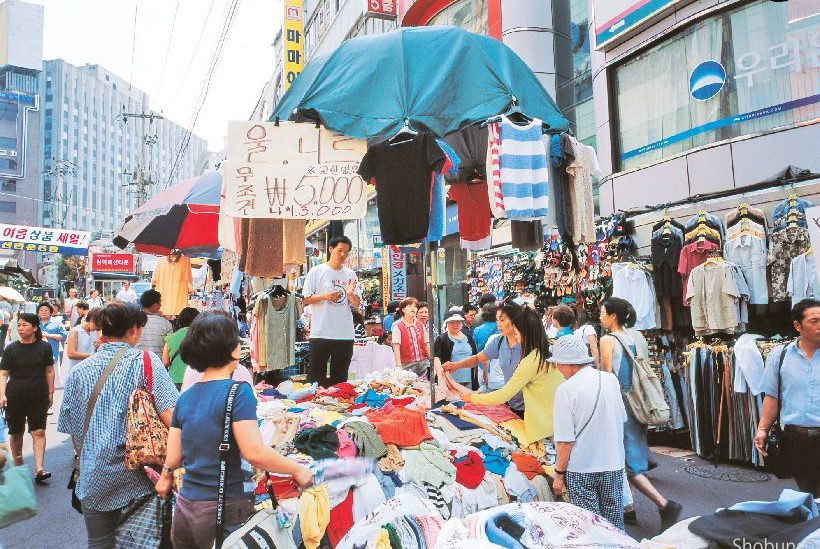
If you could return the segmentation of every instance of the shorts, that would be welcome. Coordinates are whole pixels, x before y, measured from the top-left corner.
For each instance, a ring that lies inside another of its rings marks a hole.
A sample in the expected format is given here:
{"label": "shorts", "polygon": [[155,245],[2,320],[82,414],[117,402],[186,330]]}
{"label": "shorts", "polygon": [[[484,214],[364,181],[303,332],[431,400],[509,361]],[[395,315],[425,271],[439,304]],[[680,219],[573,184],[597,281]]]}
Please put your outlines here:
{"label": "shorts", "polygon": [[6,419],[9,435],[19,435],[23,434],[27,423],[29,432],[45,429],[47,424],[48,410],[49,406],[47,393],[43,395],[28,393],[8,396],[8,401],[6,409]]}

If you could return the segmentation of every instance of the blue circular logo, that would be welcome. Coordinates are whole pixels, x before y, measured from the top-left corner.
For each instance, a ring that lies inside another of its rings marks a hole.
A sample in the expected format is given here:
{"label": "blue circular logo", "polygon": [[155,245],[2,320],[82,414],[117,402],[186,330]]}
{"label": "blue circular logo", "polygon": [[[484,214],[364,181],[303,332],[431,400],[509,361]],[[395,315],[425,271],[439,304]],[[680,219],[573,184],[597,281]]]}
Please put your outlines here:
{"label": "blue circular logo", "polygon": [[692,72],[689,81],[689,86],[690,94],[695,100],[702,101],[708,100],[720,92],[725,83],[726,77],[726,72],[723,66],[719,62],[712,60],[708,60],[699,64]]}

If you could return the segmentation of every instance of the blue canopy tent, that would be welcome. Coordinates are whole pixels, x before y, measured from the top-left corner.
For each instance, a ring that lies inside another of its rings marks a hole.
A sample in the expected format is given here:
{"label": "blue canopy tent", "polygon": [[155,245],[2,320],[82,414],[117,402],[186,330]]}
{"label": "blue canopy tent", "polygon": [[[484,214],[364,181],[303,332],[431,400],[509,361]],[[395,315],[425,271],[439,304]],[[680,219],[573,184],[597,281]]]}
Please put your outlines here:
{"label": "blue canopy tent", "polygon": [[[384,34],[359,37],[345,41],[334,51],[311,61],[282,98],[269,121],[285,120],[320,123],[337,133],[361,139],[386,138],[396,134],[407,125],[419,130],[425,129],[441,137],[505,112],[513,105],[529,117],[542,119],[546,131],[557,132],[568,130],[568,124],[551,97],[521,58],[500,41],[450,26],[400,28]],[[433,292],[434,310],[438,312],[439,293],[434,272],[426,284]],[[440,325],[442,319],[436,318],[430,325]],[[428,254],[423,254],[425,264],[430,264]]]}
{"label": "blue canopy tent", "polygon": [[407,120],[416,129],[425,128],[440,137],[504,112],[514,102],[528,116],[541,119],[550,131],[565,131],[569,125],[550,96],[527,65],[511,50],[500,41],[450,26],[401,28],[384,34],[359,37],[345,41],[334,52],[311,61],[282,98],[270,120],[320,121],[327,128],[348,136],[363,139],[392,135],[398,132]]}

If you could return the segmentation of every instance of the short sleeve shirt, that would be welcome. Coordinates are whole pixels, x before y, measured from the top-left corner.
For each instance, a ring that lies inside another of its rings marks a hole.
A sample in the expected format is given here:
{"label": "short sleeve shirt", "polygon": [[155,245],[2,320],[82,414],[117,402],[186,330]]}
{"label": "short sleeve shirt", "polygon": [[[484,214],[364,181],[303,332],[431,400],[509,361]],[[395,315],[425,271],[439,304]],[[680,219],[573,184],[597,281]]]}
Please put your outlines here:
{"label": "short sleeve shirt", "polygon": [[388,140],[377,144],[369,148],[359,167],[359,174],[367,181],[375,178],[378,212],[382,241],[386,244],[402,244],[419,242],[426,237],[429,221],[432,176],[443,169],[447,157],[430,133],[420,132],[407,142],[398,142],[392,143]]}
{"label": "short sleeve shirt", "polygon": [[589,367],[584,367],[571,377],[559,385],[554,395],[553,437],[556,442],[575,442],[566,470],[579,473],[618,471],[624,468],[623,427],[627,418],[618,380],[613,374]]}
{"label": "short sleeve shirt", "polygon": [[[345,290],[347,283],[351,280],[358,280],[355,272],[344,266],[339,270],[333,269],[325,263],[311,268],[306,277],[303,289],[304,297],[338,291],[341,297],[334,301],[321,301],[311,305],[311,328],[310,337],[335,340],[353,340],[355,335],[351,308]],[[361,297],[361,287],[358,283],[354,292],[357,296]]]}
{"label": "short sleeve shirt", "polygon": [[48,343],[40,340],[29,344],[24,344],[18,341],[7,346],[0,361],[0,370],[9,371],[9,379],[7,387],[7,394],[12,395],[24,393],[31,391],[40,391],[47,392],[48,388],[46,377],[46,368],[54,364],[51,348]]}
{"label": "short sleeve shirt", "polygon": [[[521,346],[519,342],[512,348],[509,347],[506,337],[499,334],[490,337],[487,342],[482,352],[491,360],[497,360],[503,374],[505,383],[509,381],[518,365],[521,360]],[[513,410],[522,411],[524,408],[523,394],[519,392],[507,402]]]}
{"label": "short sleeve shirt", "polygon": [[[76,440],[81,439],[86,407],[97,381],[108,364],[122,348],[126,350],[103,387],[92,414],[80,461],[80,478],[75,490],[84,507],[98,511],[111,511],[125,507],[130,501],[153,492],[153,485],[143,471],[129,471],[124,467],[127,413],[130,394],[143,383],[143,351],[118,342],[102,344],[96,353],[84,361],[82,367],[73,368],[66,380],[58,423],[58,431],[70,435]],[[148,353],[153,376],[153,393],[156,410],[161,414],[174,406],[178,397],[178,393],[161,360],[155,353]]]}
{"label": "short sleeve shirt", "polygon": [[[171,426],[181,430],[184,473],[181,495],[190,500],[216,500],[219,475],[219,448],[223,435],[223,423],[228,392],[233,384],[233,379],[197,382],[182,394],[174,410]],[[238,445],[231,430],[227,463],[226,498],[233,499],[245,497],[247,493],[244,486],[247,475],[242,468],[241,457]],[[249,383],[241,383],[235,395],[232,422],[256,420],[256,399]]]}
{"label": "short sleeve shirt", "polygon": [[780,378],[783,384],[781,394],[781,422],[786,425],[795,425],[805,427],[820,427],[820,351],[815,352],[814,356],[807,359],[800,350],[797,343],[786,345],[785,355],[778,378],[778,364],[783,350],[782,346],[771,351],[768,356],[760,386],[761,391],[770,396],[777,398]]}

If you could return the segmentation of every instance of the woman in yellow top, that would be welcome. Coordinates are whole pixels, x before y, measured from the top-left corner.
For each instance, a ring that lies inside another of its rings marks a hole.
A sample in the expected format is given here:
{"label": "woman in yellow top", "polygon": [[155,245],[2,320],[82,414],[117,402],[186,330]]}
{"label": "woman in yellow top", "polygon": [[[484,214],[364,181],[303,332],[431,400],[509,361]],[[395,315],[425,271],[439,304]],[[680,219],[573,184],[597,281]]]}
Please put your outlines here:
{"label": "woman in yellow top", "polygon": [[505,301],[499,309],[512,321],[514,332],[521,345],[521,360],[510,378],[501,389],[483,394],[458,389],[462,394],[462,401],[483,405],[496,405],[505,403],[520,391],[523,393],[524,407],[524,424],[527,441],[521,441],[525,445],[553,436],[553,399],[557,387],[564,379],[560,372],[546,361],[549,356],[549,343],[540,318],[536,311],[528,307],[520,307],[509,301]]}

